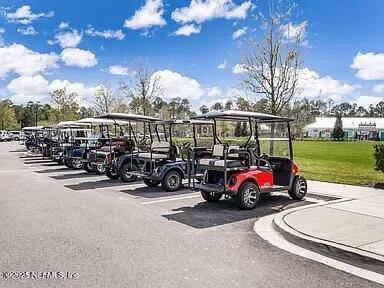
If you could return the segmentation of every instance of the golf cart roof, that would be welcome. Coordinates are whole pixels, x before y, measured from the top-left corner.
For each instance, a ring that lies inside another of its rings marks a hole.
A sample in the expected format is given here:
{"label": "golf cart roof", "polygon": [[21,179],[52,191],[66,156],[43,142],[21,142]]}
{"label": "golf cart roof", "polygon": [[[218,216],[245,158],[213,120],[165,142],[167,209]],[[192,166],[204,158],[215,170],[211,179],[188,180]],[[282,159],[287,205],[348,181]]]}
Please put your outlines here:
{"label": "golf cart roof", "polygon": [[45,127],[43,126],[33,126],[29,127],[23,127],[22,130],[25,131],[32,131],[41,130]]}
{"label": "golf cart roof", "polygon": [[268,122],[272,121],[274,122],[278,122],[293,121],[293,119],[267,114],[254,112],[250,112],[233,110],[224,110],[220,111],[212,111],[207,113],[192,117],[194,119],[209,119],[232,120],[246,120],[246,121],[250,119],[255,120],[259,122],[264,122],[262,121]]}
{"label": "golf cart roof", "polygon": [[181,124],[202,124],[200,125],[208,124],[212,125],[214,122],[211,120],[192,119],[172,119],[170,120],[165,120],[157,121],[156,124],[161,125]]}
{"label": "golf cart roof", "polygon": [[125,125],[129,123],[126,121],[117,121],[112,119],[94,118],[85,118],[75,122],[83,124],[86,125],[97,124],[114,125],[114,124]]}
{"label": "golf cart roof", "polygon": [[131,121],[150,122],[159,121],[160,119],[153,117],[141,115],[132,114],[122,113],[108,113],[96,117],[99,118],[103,118],[116,120]]}
{"label": "golf cart roof", "polygon": [[56,125],[55,124],[55,128],[77,128],[89,125],[85,123],[80,123],[76,121],[63,121],[61,122]]}

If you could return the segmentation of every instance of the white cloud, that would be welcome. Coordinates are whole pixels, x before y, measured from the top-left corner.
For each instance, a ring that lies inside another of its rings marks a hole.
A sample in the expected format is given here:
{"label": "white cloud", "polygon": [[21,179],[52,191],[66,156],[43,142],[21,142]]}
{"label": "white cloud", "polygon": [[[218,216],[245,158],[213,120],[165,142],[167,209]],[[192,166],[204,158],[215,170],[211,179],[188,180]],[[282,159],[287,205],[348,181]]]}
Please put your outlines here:
{"label": "white cloud", "polygon": [[384,53],[380,53],[376,54],[372,52],[366,53],[364,54],[360,52],[354,57],[352,65],[350,67],[357,70],[356,77],[365,80],[384,80]]}
{"label": "white cloud", "polygon": [[383,97],[369,96],[360,96],[352,103],[356,103],[359,106],[361,106],[365,108],[369,108],[370,104],[375,105],[380,102],[383,101],[384,101],[384,99]]}
{"label": "white cloud", "polygon": [[55,41],[48,41],[48,44],[52,45],[56,43],[60,43],[58,44],[63,48],[76,47],[82,40],[82,33],[80,33],[76,30],[72,30],[74,31],[62,32],[61,32],[55,35]]}
{"label": "white cloud", "polygon": [[20,104],[24,104],[29,101],[41,101],[47,96],[48,86],[48,82],[45,78],[40,75],[36,75],[34,76],[21,76],[12,80],[6,87],[9,92],[13,95],[9,98],[15,103]]}
{"label": "white cloud", "polygon": [[288,23],[280,26],[280,30],[283,35],[287,41],[296,41],[297,37],[301,36],[301,40],[304,40],[306,32],[307,22],[308,21],[304,21],[296,25],[291,22]]}
{"label": "white cloud", "polygon": [[96,37],[97,36],[102,37],[107,39],[111,39],[114,38],[119,40],[123,40],[125,38],[125,34],[120,29],[118,30],[112,30],[108,29],[108,30],[99,31],[95,30],[93,26],[88,26],[88,28],[83,32],[86,34],[92,37]]}
{"label": "white cloud", "polygon": [[129,74],[129,70],[128,67],[124,67],[120,65],[113,65],[108,67],[108,71],[110,74],[117,75],[127,75]]}
{"label": "white cloud", "polygon": [[68,22],[64,22],[62,21],[58,26],[59,29],[64,29],[69,28],[69,23]]}
{"label": "white cloud", "polygon": [[23,35],[35,35],[39,33],[39,32],[35,30],[33,26],[29,26],[25,28],[23,27],[21,27],[17,29],[17,32],[21,33]]}
{"label": "white cloud", "polygon": [[247,27],[241,27],[243,28],[239,29],[232,34],[232,39],[234,40],[246,34],[247,32]]}
{"label": "white cloud", "polygon": [[181,35],[185,36],[189,36],[192,34],[199,34],[201,30],[201,26],[193,24],[186,24],[188,25],[181,26],[179,29],[172,33],[172,35],[180,36]]}
{"label": "white cloud", "polygon": [[25,5],[20,7],[13,13],[6,13],[6,17],[8,21],[13,22],[19,23],[25,25],[30,24],[34,21],[42,17],[53,17],[55,12],[51,11],[44,13],[35,14],[31,11],[31,7],[29,5]]}
{"label": "white cloud", "polygon": [[164,90],[164,98],[169,99],[176,97],[187,98],[191,100],[195,100],[200,98],[205,95],[206,91],[199,82],[194,79],[184,76],[176,72],[169,70],[158,70],[152,76],[152,80],[155,77],[159,77],[161,85]]}
{"label": "white cloud", "polygon": [[373,92],[377,93],[381,93],[384,92],[384,84],[378,84],[373,87]]}
{"label": "white cloud", "polygon": [[178,8],[173,11],[171,15],[172,19],[177,22],[184,24],[188,23],[195,22],[199,24],[216,18],[235,19],[242,19],[246,18],[248,10],[252,7],[251,1],[247,1],[237,6],[232,0],[191,0],[190,5],[187,7]]}
{"label": "white cloud", "polygon": [[217,96],[221,94],[222,94],[222,92],[220,88],[215,86],[213,87],[209,89],[208,88],[207,95],[207,96],[212,97]]}
{"label": "white cloud", "polygon": [[336,80],[329,76],[322,77],[317,73],[307,68],[302,68],[299,73],[299,89],[302,89],[300,96],[308,98],[313,98],[321,96],[324,99],[330,97],[333,99],[340,99],[344,96],[353,92],[360,87],[355,85],[344,84],[337,80]]}
{"label": "white cloud", "polygon": [[163,0],[146,0],[145,5],[140,8],[139,10],[135,11],[134,15],[130,18],[125,20],[124,27],[135,30],[145,28],[149,28],[153,26],[162,26],[166,25],[166,21],[163,17],[164,9]]}
{"label": "white cloud", "polygon": [[61,53],[61,60],[68,66],[77,66],[82,68],[86,67],[90,67],[94,66],[98,63],[96,58],[94,54],[90,51],[76,48],[65,48]]}
{"label": "white cloud", "polygon": [[237,65],[233,66],[232,71],[235,74],[239,74],[246,73],[246,69],[241,65],[243,64],[235,64]]}
{"label": "white cloud", "polygon": [[57,62],[59,58],[55,53],[43,54],[27,49],[26,47],[20,44],[13,44],[9,46],[0,47],[0,77],[6,76],[10,72],[16,73],[20,75],[26,75],[31,76],[49,69],[57,67]]}
{"label": "white cloud", "polygon": [[219,64],[217,67],[217,69],[224,69],[228,67],[227,64],[227,60],[225,59],[223,63]]}
{"label": "white cloud", "polygon": [[0,28],[0,47],[4,46],[5,45],[4,40],[2,34],[6,33],[5,32],[5,29],[1,27]]}
{"label": "white cloud", "polygon": [[95,92],[99,87],[99,85],[97,86],[92,86],[79,82],[71,82],[67,80],[63,80],[57,79],[52,81],[48,88],[49,88],[49,91],[52,91],[65,88],[68,93],[76,93],[77,95],[77,101],[80,106],[88,106],[90,105],[86,103],[90,103],[93,95]]}

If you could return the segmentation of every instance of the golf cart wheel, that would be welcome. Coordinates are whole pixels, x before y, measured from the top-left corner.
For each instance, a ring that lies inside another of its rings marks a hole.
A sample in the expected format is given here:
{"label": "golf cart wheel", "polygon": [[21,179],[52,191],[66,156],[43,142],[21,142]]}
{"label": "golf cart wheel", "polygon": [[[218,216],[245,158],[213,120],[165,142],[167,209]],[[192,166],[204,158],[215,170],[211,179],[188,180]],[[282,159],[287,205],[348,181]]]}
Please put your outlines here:
{"label": "golf cart wheel", "polygon": [[82,168],[83,166],[83,164],[81,160],[77,159],[74,159],[70,160],[71,165],[73,169],[78,170]]}
{"label": "golf cart wheel", "polygon": [[129,162],[127,163],[126,163],[120,168],[118,174],[119,172],[120,179],[124,182],[128,183],[136,181],[138,177],[135,175],[131,175],[127,173],[131,171],[136,171],[138,170],[138,166],[136,164],[132,164],[132,168],[130,162]]}
{"label": "golf cart wheel", "polygon": [[83,169],[88,173],[93,173],[93,168],[90,162],[83,162]]}
{"label": "golf cart wheel", "polygon": [[291,190],[288,191],[289,196],[293,199],[296,200],[300,200],[304,198],[307,192],[307,182],[305,178],[301,176],[295,176],[295,178],[294,178]]}
{"label": "golf cart wheel", "polygon": [[259,200],[260,194],[259,189],[257,185],[251,182],[246,182],[240,187],[236,196],[235,199],[238,204],[239,207],[244,210],[250,210],[254,208]]}
{"label": "golf cart wheel", "polygon": [[93,170],[96,174],[101,175],[99,174],[103,174],[105,173],[104,158],[100,157],[97,157],[96,162],[98,164],[94,165],[93,166]]}
{"label": "golf cart wheel", "polygon": [[162,181],[148,179],[144,178],[143,180],[144,184],[145,184],[149,187],[157,187],[160,183]]}
{"label": "golf cart wheel", "polygon": [[116,169],[112,168],[108,168],[110,167],[106,168],[105,167],[105,172],[106,176],[110,179],[119,179],[119,175]]}
{"label": "golf cart wheel", "polygon": [[206,200],[208,202],[217,202],[222,198],[222,194],[213,192],[201,191],[201,194],[204,200]]}
{"label": "golf cart wheel", "polygon": [[169,171],[165,176],[162,181],[162,187],[163,187],[165,191],[171,192],[176,191],[180,189],[182,185],[182,177],[179,172],[175,171]]}
{"label": "golf cart wheel", "polygon": [[72,168],[71,164],[70,166],[70,161],[66,160],[63,160],[63,164],[68,168]]}

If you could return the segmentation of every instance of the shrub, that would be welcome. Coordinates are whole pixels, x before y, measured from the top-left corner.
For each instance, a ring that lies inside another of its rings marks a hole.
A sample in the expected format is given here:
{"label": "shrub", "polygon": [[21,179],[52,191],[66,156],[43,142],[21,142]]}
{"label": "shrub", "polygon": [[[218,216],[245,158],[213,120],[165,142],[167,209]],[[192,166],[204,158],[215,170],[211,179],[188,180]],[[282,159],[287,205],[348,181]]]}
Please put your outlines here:
{"label": "shrub", "polygon": [[375,170],[379,171],[384,172],[384,144],[377,144],[372,146],[374,146],[374,149],[375,167]]}

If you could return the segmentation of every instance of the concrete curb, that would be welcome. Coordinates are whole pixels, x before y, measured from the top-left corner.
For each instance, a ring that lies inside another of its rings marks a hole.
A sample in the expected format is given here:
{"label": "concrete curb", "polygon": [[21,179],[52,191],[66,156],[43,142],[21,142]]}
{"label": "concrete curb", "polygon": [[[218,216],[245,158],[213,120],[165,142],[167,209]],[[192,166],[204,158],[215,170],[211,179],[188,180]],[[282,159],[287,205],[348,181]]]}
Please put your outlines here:
{"label": "concrete curb", "polygon": [[302,207],[293,208],[276,214],[273,219],[273,228],[283,236],[288,241],[304,248],[318,252],[339,260],[352,263],[355,265],[358,263],[360,267],[375,271],[380,273],[384,273],[384,256],[334,242],[314,237],[300,232],[289,225],[284,220],[285,216],[298,211],[315,207],[349,201],[352,199],[340,199],[331,201],[313,204]]}

